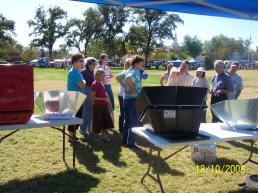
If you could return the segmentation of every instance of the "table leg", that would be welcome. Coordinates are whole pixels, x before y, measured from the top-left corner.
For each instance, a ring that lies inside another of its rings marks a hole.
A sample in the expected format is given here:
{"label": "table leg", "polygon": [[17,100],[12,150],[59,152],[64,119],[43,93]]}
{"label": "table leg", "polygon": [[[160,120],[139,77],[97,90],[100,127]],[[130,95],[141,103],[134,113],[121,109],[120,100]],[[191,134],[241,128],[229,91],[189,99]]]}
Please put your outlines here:
{"label": "table leg", "polygon": [[[160,187],[161,193],[165,193],[162,183],[160,176],[160,175],[157,171],[157,182],[158,182]],[[160,154],[160,150],[158,150],[158,157],[161,158]]]}
{"label": "table leg", "polygon": [[246,164],[247,162],[251,162],[257,165],[258,165],[258,162],[257,162],[253,160],[252,159],[254,148],[254,142],[255,144],[254,140],[251,140],[250,144],[251,142],[250,147],[250,153],[249,157],[242,165]]}
{"label": "table leg", "polygon": [[[147,186],[143,184],[144,180],[147,176],[154,180],[155,181],[159,184],[161,193],[165,193],[162,183],[160,176],[160,173],[159,175],[158,170],[156,175],[157,176],[155,176],[150,173],[152,165],[151,166],[151,162],[153,162],[153,160],[150,160],[147,171],[146,172],[143,177],[142,176],[141,182],[146,188]],[[164,158],[161,157],[161,150],[159,149],[157,149],[159,160],[165,161],[180,152],[187,147],[189,146],[185,146],[181,148],[175,152],[174,152],[170,155]],[[153,148],[150,148],[149,154],[150,156],[151,157],[154,150]],[[158,164],[160,165],[163,164],[159,162]]]}
{"label": "table leg", "polygon": [[12,135],[18,131],[20,130],[18,129],[14,131],[13,131],[10,133],[2,137],[0,137],[0,143],[5,139]]}
{"label": "table leg", "polygon": [[[142,184],[147,175],[149,175],[149,174],[151,167],[151,163],[149,163],[148,166],[147,172],[145,173],[141,180],[141,182]],[[149,156],[150,155],[151,157],[152,153],[152,148],[150,148]]]}
{"label": "table leg", "polygon": [[63,137],[63,160],[65,163],[65,139],[66,141],[65,136],[65,125],[63,125],[63,131],[62,129]]}
{"label": "table leg", "polygon": [[76,142],[74,140],[73,145],[73,168],[75,168],[75,147],[76,149],[75,145],[76,147]]}

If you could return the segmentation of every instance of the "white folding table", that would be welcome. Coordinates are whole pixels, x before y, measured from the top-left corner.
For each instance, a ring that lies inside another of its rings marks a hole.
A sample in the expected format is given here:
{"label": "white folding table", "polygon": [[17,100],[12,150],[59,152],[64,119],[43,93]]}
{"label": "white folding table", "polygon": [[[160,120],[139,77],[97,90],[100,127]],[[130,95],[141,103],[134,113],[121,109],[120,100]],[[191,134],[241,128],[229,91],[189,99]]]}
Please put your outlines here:
{"label": "white folding table", "polygon": [[[147,125],[143,127],[138,127],[132,128],[132,132],[136,135],[136,137],[143,141],[148,142],[150,149],[149,155],[152,155],[153,151],[158,151],[158,157],[164,161],[170,158],[178,153],[190,145],[197,144],[205,144],[216,143],[224,141],[245,140],[250,140],[251,144],[250,149],[250,156],[243,164],[247,163],[249,161],[258,164],[257,162],[252,160],[254,140],[258,140],[258,130],[235,130],[231,128],[227,125],[223,123],[202,123],[199,130],[199,134],[206,136],[210,138],[199,140],[184,140],[178,141],[180,140],[174,140],[156,135]],[[141,179],[142,184],[145,178],[145,177],[149,176],[159,184],[161,192],[163,193],[164,191],[160,177],[158,172],[156,177],[150,173],[151,167],[151,162],[156,160],[150,160],[149,165],[147,171]],[[162,149],[172,147],[176,146],[183,146],[182,148],[168,156],[162,159],[160,153]]]}
{"label": "white folding table", "polygon": [[[4,125],[0,125],[0,131],[13,130],[15,130],[6,135],[2,136],[0,134],[0,143],[5,139],[20,130],[23,129],[37,128],[48,127],[55,129],[63,133],[63,159],[65,163],[65,137],[66,135],[70,137],[65,131],[66,126],[69,125],[77,125],[82,123],[83,121],[82,119],[74,117],[68,120],[45,120],[43,115],[33,115],[29,121],[25,124],[16,124]],[[75,145],[72,146],[73,150],[73,167],[75,167]]]}

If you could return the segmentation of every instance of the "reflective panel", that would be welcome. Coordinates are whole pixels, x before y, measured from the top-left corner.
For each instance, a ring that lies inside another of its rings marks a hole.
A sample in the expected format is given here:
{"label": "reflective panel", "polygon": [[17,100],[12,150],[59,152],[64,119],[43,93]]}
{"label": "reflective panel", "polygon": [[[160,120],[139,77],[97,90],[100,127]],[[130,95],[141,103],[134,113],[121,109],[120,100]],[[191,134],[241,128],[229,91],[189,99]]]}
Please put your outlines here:
{"label": "reflective panel", "polygon": [[46,117],[46,119],[69,119],[76,114],[79,109],[83,103],[86,97],[87,96],[79,92],[71,91],[45,91],[43,92],[37,92],[34,97],[35,97],[35,101],[40,110]]}
{"label": "reflective panel", "polygon": [[258,99],[247,99],[243,100],[229,100],[211,105],[211,108],[214,114],[222,121],[227,124],[231,127],[235,129],[257,129],[258,127]]}

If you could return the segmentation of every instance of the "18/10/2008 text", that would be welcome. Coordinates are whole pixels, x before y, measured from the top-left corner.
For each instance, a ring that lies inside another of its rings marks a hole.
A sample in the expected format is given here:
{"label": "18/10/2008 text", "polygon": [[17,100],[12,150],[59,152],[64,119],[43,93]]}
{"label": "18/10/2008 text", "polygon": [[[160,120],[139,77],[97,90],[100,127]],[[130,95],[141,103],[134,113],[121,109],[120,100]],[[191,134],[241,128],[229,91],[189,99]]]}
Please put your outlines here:
{"label": "18/10/2008 text", "polygon": [[246,170],[245,165],[198,165],[197,163],[196,168],[196,172],[200,174],[209,173],[215,173],[213,174],[222,173],[231,173],[229,174],[236,173],[240,173],[242,174],[246,172]]}

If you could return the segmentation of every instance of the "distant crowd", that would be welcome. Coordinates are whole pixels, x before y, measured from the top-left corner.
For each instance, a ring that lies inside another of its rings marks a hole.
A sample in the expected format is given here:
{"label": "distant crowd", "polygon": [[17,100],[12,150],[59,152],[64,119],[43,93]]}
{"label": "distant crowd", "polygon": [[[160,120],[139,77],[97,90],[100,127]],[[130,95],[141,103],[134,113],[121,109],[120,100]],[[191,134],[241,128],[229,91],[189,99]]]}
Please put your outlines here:
{"label": "distant crowd", "polygon": [[[118,95],[120,111],[119,120],[119,130],[123,135],[122,144],[127,147],[134,148],[135,144],[134,136],[131,130],[134,126],[139,126],[138,119],[138,114],[134,104],[142,88],[142,80],[148,79],[148,74],[143,70],[144,64],[144,59],[137,55],[131,58],[127,58],[125,62],[123,71],[116,77],[113,75],[112,71],[108,65],[108,58],[107,54],[101,54],[98,60],[92,57],[84,58],[84,55],[79,53],[72,56],[71,62],[72,66],[68,72],[67,81],[67,90],[72,91],[77,91],[83,93],[87,96],[83,104],[75,116],[83,119],[83,124],[81,124],[79,132],[86,138],[90,137],[97,142],[110,142],[111,140],[108,130],[114,128],[114,117],[113,113],[115,106],[112,86],[114,77],[120,85]],[[163,86],[175,86],[198,87],[207,88],[207,94],[211,94],[211,104],[223,101],[229,99],[237,99],[241,93],[243,86],[241,77],[237,73],[238,67],[237,63],[232,64],[227,72],[224,69],[224,64],[220,59],[214,62],[214,68],[216,72],[212,80],[211,87],[205,76],[205,68],[199,67],[196,71],[196,76],[191,75],[188,70],[189,64],[187,61],[182,62],[179,68],[173,67],[173,63],[167,64],[167,71],[161,77],[160,84]],[[70,141],[76,140],[76,131],[80,125],[73,125],[68,128],[71,137]],[[212,113],[212,122],[216,122],[221,121]],[[202,122],[206,122],[206,109],[202,114]],[[206,106],[207,96],[204,99],[203,104]]]}

